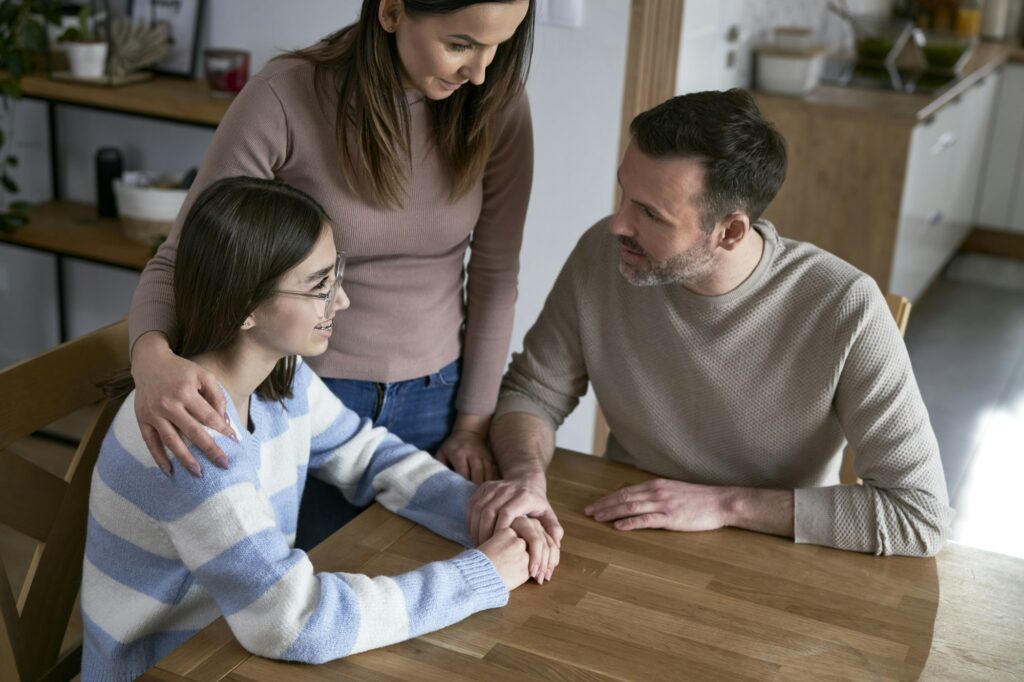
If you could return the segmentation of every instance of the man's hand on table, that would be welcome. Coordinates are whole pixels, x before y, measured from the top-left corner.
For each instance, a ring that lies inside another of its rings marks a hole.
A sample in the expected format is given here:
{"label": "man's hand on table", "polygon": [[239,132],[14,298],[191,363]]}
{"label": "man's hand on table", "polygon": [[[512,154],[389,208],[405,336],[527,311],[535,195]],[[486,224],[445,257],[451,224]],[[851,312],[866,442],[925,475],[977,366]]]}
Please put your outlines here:
{"label": "man's hand on table", "polygon": [[494,537],[498,537],[506,529],[510,528],[526,542],[529,558],[529,575],[540,584],[550,579],[560,560],[559,544],[564,533],[547,499],[541,483],[517,480],[485,482],[471,498],[469,508],[470,537],[482,548]]}
{"label": "man's hand on table", "polygon": [[550,537],[559,545],[564,533],[555,513],[547,499],[546,492],[546,484],[541,476],[540,478],[513,479],[487,482],[480,486],[470,500],[468,516],[470,535],[475,543],[480,544],[488,539],[501,529],[510,527],[517,518],[525,516],[538,521]]}
{"label": "man's hand on table", "polygon": [[684,482],[664,479],[658,479],[621,489],[597,500],[586,507],[583,512],[600,522],[612,522],[617,530],[631,530],[645,528],[657,528],[679,531],[701,531],[718,529],[729,524],[727,497],[728,488],[692,484]]}
{"label": "man's hand on table", "polygon": [[731,486],[717,486],[701,485],[666,479],[656,479],[640,484],[627,487],[603,497],[585,507],[584,513],[600,522],[612,522],[617,530],[631,530],[645,528],[658,528],[677,531],[705,531],[730,526],[787,537],[794,536],[794,492],[790,490],[778,490]]}

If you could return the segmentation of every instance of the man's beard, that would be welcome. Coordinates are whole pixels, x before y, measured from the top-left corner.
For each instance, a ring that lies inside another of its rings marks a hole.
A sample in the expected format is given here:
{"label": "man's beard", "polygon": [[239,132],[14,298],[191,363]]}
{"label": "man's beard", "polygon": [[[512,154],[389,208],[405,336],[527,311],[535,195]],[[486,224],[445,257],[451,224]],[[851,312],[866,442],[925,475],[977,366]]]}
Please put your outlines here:
{"label": "man's beard", "polygon": [[709,238],[704,238],[687,251],[660,263],[653,261],[635,240],[619,235],[620,244],[631,251],[640,253],[646,258],[649,268],[642,270],[635,269],[620,258],[619,265],[619,272],[631,285],[644,287],[668,284],[698,285],[706,281],[713,269],[714,253]]}

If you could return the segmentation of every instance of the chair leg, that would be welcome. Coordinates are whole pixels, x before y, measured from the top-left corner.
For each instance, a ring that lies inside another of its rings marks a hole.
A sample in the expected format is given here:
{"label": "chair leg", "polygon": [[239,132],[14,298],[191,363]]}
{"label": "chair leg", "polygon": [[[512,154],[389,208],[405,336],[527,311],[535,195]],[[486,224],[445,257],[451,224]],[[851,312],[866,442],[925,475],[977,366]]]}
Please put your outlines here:
{"label": "chair leg", "polygon": [[58,659],[57,663],[46,672],[41,678],[41,682],[68,682],[81,672],[83,646],[79,644]]}

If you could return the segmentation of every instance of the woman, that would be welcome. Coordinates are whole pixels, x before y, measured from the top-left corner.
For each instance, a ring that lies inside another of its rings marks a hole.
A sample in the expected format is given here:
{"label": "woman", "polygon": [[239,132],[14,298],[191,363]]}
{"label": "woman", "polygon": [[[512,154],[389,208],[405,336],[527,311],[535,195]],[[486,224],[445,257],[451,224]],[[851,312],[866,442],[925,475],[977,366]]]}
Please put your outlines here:
{"label": "woman", "polygon": [[[322,355],[334,330],[334,313],[349,306],[340,284],[344,263],[323,210],[310,197],[279,182],[231,177],[215,183],[196,199],[181,230],[175,279],[175,309],[182,331],[173,351],[211,372],[225,401],[232,437],[216,436],[232,466],[194,477],[181,470],[162,475],[145,448],[129,395],[105,438],[93,476],[82,590],[85,635],[82,680],[132,680],[204,626],[223,614],[241,645],[261,656],[319,663],[442,628],[480,610],[504,605],[510,591],[528,579],[528,559],[542,578],[559,554],[536,520],[520,518],[515,529],[474,549],[403,575],[377,578],[339,573],[314,573],[306,554],[292,548],[299,502],[307,474],[334,486],[359,505],[376,499],[388,508],[448,538],[469,545],[464,512],[474,485],[430,457],[345,408],[300,358]],[[517,532],[528,540],[530,558]]]}
{"label": "woman", "polygon": [[[327,352],[309,363],[346,405],[445,462],[477,483],[497,476],[485,440],[509,346],[516,290],[518,256],[532,176],[532,130],[524,86],[532,46],[533,0],[365,0],[359,21],[315,45],[271,62],[238,96],[216,132],[190,198],[220,177],[239,175],[279,179],[307,192],[325,207],[338,239],[343,235],[349,254],[350,325],[332,337]],[[223,456],[202,426],[229,433],[221,416],[224,406],[211,376],[168,350],[176,338],[172,285],[176,229],[147,267],[134,298],[130,318],[137,415],[148,449],[163,469],[171,468],[164,446],[191,472],[201,471],[180,435],[197,444],[215,463],[224,464]],[[314,484],[308,488],[300,531],[300,546],[312,547],[346,519],[338,500],[324,500],[325,489]]]}

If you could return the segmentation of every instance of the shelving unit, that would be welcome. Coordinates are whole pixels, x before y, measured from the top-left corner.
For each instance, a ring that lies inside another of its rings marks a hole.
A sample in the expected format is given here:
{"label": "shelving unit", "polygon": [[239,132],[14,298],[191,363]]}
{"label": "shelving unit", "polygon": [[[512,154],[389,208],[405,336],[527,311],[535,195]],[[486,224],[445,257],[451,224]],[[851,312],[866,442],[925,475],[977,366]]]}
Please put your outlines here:
{"label": "shelving unit", "polygon": [[64,287],[64,258],[72,258],[141,272],[154,251],[154,247],[125,237],[119,220],[96,218],[95,206],[62,200],[56,107],[69,106],[131,115],[158,121],[171,122],[205,128],[216,128],[231,103],[231,99],[210,95],[204,82],[170,77],[158,77],[141,83],[114,88],[55,81],[42,74],[32,74],[21,79],[24,97],[46,102],[47,106],[51,173],[54,200],[34,206],[30,212],[31,223],[9,236],[0,235],[0,242],[49,253],[56,257],[56,277],[59,314],[58,328],[61,342],[67,340],[67,316]]}

